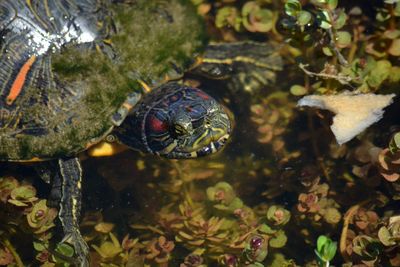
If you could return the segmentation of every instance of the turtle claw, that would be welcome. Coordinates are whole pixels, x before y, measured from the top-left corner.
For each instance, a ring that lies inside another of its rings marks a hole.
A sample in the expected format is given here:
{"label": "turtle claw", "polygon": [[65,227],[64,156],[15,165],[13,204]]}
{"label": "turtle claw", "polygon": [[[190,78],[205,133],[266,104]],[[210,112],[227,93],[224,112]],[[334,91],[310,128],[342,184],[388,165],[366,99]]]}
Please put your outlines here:
{"label": "turtle claw", "polygon": [[89,267],[89,248],[86,242],[79,231],[75,231],[77,232],[69,233],[64,236],[63,240],[61,241],[67,243],[73,246],[75,253],[76,258],[74,260],[74,264],[78,267]]}

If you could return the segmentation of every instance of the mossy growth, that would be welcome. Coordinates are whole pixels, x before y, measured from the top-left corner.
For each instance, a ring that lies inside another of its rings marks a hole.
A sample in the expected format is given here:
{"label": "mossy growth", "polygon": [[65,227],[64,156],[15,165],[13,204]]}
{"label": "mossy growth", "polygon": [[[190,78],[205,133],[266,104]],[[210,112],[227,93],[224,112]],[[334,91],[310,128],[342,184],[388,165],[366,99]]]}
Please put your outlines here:
{"label": "mossy growth", "polygon": [[[23,124],[28,122],[43,128],[42,133],[23,132],[14,136],[14,130],[6,129],[0,140],[0,156],[7,159],[26,160],[37,157],[46,159],[74,154],[101,140],[113,127],[111,117],[123,103],[129,93],[141,89],[138,79],[153,86],[176,74],[178,70],[183,70],[203,45],[203,25],[192,6],[178,1],[172,1],[166,5],[156,1],[141,1],[129,4],[111,4],[108,8],[117,30],[109,36],[98,36],[94,43],[99,49],[93,49],[93,45],[70,43],[51,56],[51,67],[54,75],[50,75],[52,87],[44,94],[34,87],[26,88],[24,97],[19,100],[19,112],[23,120],[19,127],[29,127]],[[112,50],[116,53],[114,58],[106,52],[101,51],[102,41],[107,38],[111,40]],[[42,101],[43,95],[48,99],[46,104]],[[34,105],[29,104],[34,98]]]}

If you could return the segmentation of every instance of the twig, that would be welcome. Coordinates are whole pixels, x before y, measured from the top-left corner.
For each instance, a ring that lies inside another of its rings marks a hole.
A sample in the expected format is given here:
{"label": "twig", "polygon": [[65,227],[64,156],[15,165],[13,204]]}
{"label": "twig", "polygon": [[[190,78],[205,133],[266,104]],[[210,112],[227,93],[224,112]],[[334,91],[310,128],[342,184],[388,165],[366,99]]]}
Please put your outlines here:
{"label": "twig", "polygon": [[350,261],[349,256],[346,252],[346,242],[348,230],[349,225],[350,221],[358,210],[362,206],[369,202],[369,200],[365,200],[360,203],[352,206],[348,210],[344,216],[343,228],[342,229],[339,246],[340,252],[345,261],[348,262]]}
{"label": "twig", "polygon": [[341,73],[336,74],[338,75],[325,73],[321,72],[321,73],[312,72],[306,69],[306,67],[310,66],[307,64],[305,64],[299,63],[299,68],[305,72],[308,75],[312,77],[315,76],[315,77],[319,77],[325,79],[334,79],[338,81],[340,83],[344,85],[349,85],[349,82],[353,81],[351,80],[353,79],[349,76],[348,76]]}
{"label": "twig", "polygon": [[334,52],[339,61],[339,63],[343,66],[348,66],[349,64],[345,58],[340,52],[336,45],[335,38],[335,36],[332,30],[332,28],[330,28],[327,30],[330,37],[330,46],[331,48]]}

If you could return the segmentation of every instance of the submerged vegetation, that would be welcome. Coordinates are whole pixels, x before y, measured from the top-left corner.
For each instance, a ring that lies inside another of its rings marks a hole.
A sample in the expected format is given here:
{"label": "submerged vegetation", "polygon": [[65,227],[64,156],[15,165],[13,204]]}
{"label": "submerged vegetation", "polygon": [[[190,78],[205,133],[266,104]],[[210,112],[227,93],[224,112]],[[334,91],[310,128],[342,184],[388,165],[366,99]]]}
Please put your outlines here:
{"label": "submerged vegetation", "polygon": [[[224,90],[224,80],[212,82],[188,76],[185,82],[207,87],[212,95],[219,94],[236,117],[235,136],[224,152],[204,160],[177,161],[160,159],[127,151],[109,158],[90,158],[83,162],[85,166],[82,232],[91,249],[92,266],[169,266],[192,267],[219,266],[237,267],[290,266],[400,266],[400,127],[398,97],[387,110],[382,120],[349,142],[338,146],[328,126],[333,114],[318,110],[297,108],[296,103],[302,96],[311,94],[328,95],[349,91],[358,93],[399,94],[400,68],[400,0],[371,1],[305,0],[256,0],[252,1],[226,0],[191,0],[205,20],[210,38],[218,43],[247,40],[275,44],[285,62],[284,72],[276,73],[276,82],[241,92]],[[16,166],[9,164],[0,172],[0,265],[23,266],[33,262],[33,266],[67,266],[74,249],[65,244],[57,244],[57,209],[47,207],[48,185],[38,180],[30,166]]]}

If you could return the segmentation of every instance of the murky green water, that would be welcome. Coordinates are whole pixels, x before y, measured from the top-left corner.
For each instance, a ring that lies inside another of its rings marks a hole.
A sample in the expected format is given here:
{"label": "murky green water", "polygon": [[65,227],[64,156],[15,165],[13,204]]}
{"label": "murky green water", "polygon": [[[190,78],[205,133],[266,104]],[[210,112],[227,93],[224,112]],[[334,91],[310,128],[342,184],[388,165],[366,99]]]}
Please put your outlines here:
{"label": "murky green water", "polygon": [[[311,1],[302,1],[303,9],[315,14],[327,10],[339,18],[346,17],[344,26],[338,28],[351,34],[350,43],[336,47],[349,61],[350,67],[342,63],[338,52],[328,47],[329,31],[318,24],[310,28],[315,40],[304,39],[290,47],[284,40],[306,37],[308,30],[292,35],[271,30],[264,33],[259,30],[269,25],[246,25],[242,22],[240,31],[234,25],[214,26],[216,14],[225,7],[237,8],[232,14],[242,14],[241,8],[248,2],[281,15],[288,10],[283,1],[213,1],[210,13],[203,14],[210,23],[211,36],[227,41],[250,40],[265,43],[270,39],[284,60],[283,71],[270,72],[256,67],[246,69],[246,80],[241,85],[259,85],[243,91],[230,80],[208,80],[192,74],[185,76],[184,82],[199,86],[226,106],[233,114],[235,123],[232,137],[223,151],[207,157],[188,160],[169,160],[128,150],[109,157],[91,158],[85,152],[80,155],[83,167],[81,232],[89,245],[92,266],[170,266],[174,267],[235,266],[257,267],[266,266],[323,266],[315,251],[332,256],[328,261],[338,266],[400,266],[399,228],[400,156],[399,133],[398,96],[386,110],[383,119],[345,145],[338,146],[330,129],[333,114],[328,111],[296,107],[297,102],[303,94],[336,94],[344,89],[367,93],[398,93],[399,71],[398,60],[400,4],[396,1],[372,2],[349,1],[341,4],[340,8],[321,7]],[[44,204],[50,193],[51,186],[39,178],[32,164],[0,163],[0,264],[12,266],[68,266],[72,250],[58,247],[62,232],[55,216],[56,210],[48,209]],[[256,75],[276,75],[260,87]],[[341,84],[339,74],[352,76],[349,84]],[[326,245],[325,250],[318,246],[318,239],[322,234],[331,238],[320,241]],[[309,64],[308,74],[299,67],[299,62]],[[362,14],[349,12],[356,6],[361,6]],[[379,11],[393,18],[379,20]],[[212,1],[197,1],[206,9]],[[56,258],[50,254],[66,256]],[[297,92],[292,85],[299,85]]]}

